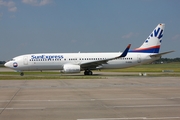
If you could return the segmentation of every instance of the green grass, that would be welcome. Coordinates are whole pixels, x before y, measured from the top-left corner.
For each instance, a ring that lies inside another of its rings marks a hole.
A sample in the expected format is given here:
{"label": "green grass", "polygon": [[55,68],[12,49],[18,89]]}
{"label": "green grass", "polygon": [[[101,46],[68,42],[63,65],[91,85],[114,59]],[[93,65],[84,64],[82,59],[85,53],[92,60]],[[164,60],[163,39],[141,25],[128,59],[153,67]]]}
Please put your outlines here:
{"label": "green grass", "polygon": [[0,64],[0,67],[4,67],[4,64]]}
{"label": "green grass", "polygon": [[104,70],[102,71],[113,72],[162,72],[164,70],[172,70],[174,72],[180,72],[180,63],[178,62],[176,63],[172,63],[156,64],[149,64],[141,65],[134,67],[127,68],[123,69],[110,69]]}
{"label": "green grass", "polygon": [[[108,73],[106,74],[100,75],[102,74],[97,75],[97,74],[90,76],[84,76],[83,73],[79,74],[64,74],[57,72],[49,72],[45,71],[41,72],[40,71],[32,72],[24,72],[25,74],[24,76],[20,76],[18,72],[0,72],[0,80],[38,80],[57,79],[100,79],[110,77],[114,77],[133,76],[139,76],[139,73],[147,73],[147,76],[161,77],[162,76],[180,77],[180,63],[179,62],[177,63],[156,64],[151,64],[141,65],[139,66],[122,69],[112,69],[102,70],[102,72],[118,72],[123,74],[115,74],[113,75]],[[162,72],[162,70],[170,70],[174,72]],[[96,73],[96,71],[93,72]]]}
{"label": "green grass", "polygon": [[0,80],[38,80],[36,79],[41,80],[45,80],[60,79],[102,79],[102,77],[98,76],[100,77],[95,76],[97,77],[91,76],[32,76],[34,75],[30,76],[28,75],[22,76],[17,75],[15,76],[0,76]]}
{"label": "green grass", "polygon": [[53,79],[100,79],[103,77],[101,76],[88,76],[73,74],[75,75],[62,74],[58,72],[42,72],[36,71],[38,72],[24,72],[25,74],[24,76],[20,76],[20,73],[18,72],[1,72],[0,75],[0,80],[13,80],[11,79],[16,80],[32,80],[39,79],[37,80]]}
{"label": "green grass", "polygon": [[100,77],[94,77],[90,76],[92,77],[88,76],[89,77],[85,76],[21,76],[17,75],[19,76],[0,76],[0,80],[45,80],[60,79],[103,79]]}

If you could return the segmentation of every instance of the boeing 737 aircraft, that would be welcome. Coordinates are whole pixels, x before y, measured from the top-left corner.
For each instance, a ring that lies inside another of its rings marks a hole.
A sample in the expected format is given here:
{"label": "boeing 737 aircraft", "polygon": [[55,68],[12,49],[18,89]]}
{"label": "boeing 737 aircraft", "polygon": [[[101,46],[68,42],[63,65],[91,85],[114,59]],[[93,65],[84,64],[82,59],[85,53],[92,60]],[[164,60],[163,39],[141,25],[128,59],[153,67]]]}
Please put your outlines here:
{"label": "boeing 737 aircraft", "polygon": [[158,59],[163,55],[174,51],[162,52],[164,53],[159,53],[160,47],[161,44],[164,31],[165,24],[158,24],[157,26],[148,37],[142,45],[138,48],[132,50],[128,50],[130,49],[130,43],[127,47],[124,51],[125,52],[101,53],[48,53],[32,54],[28,54],[15,57],[6,63],[5,64],[6,67],[10,68],[19,72],[22,77],[24,75],[23,71],[32,71],[37,70],[35,71],[50,70],[60,70],[61,72],[68,73],[78,73],[82,71],[84,71],[84,75],[93,75],[92,70],[101,69],[110,69],[125,68],[142,64],[147,63],[154,61]]}

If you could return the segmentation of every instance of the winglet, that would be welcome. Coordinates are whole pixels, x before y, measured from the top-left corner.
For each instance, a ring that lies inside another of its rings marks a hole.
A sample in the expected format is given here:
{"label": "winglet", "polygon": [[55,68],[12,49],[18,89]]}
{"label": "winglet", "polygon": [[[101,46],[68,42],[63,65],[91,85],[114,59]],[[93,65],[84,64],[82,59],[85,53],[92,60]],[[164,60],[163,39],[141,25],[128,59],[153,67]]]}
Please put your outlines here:
{"label": "winglet", "polygon": [[127,54],[130,48],[131,44],[129,44],[124,51],[118,58],[123,57],[125,57]]}

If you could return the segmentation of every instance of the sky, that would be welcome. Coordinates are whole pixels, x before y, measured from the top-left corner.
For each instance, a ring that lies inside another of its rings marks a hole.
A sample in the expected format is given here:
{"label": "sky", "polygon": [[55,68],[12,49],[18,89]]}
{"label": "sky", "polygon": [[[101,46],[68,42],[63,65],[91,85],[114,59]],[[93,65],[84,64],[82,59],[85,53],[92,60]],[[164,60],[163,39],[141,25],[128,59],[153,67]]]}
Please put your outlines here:
{"label": "sky", "polygon": [[156,26],[160,23],[165,23],[165,30],[160,50],[160,52],[164,52],[174,50],[175,52],[163,56],[163,58],[173,58],[180,57],[180,6],[180,0],[0,0],[0,60],[6,61],[16,56],[32,53],[65,53],[72,52],[70,53],[83,52],[115,52],[124,51],[124,50],[128,44],[132,44],[131,49],[139,47],[146,39]]}

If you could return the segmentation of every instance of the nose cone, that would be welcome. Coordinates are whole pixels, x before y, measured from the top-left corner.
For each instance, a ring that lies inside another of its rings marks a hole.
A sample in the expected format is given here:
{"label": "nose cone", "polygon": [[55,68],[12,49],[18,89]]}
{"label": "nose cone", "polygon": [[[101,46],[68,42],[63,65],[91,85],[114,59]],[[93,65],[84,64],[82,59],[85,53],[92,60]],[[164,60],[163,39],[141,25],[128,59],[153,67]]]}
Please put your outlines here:
{"label": "nose cone", "polygon": [[3,65],[6,67],[13,69],[17,69],[18,67],[18,63],[14,61],[10,61],[8,62],[7,62]]}
{"label": "nose cone", "polygon": [[7,62],[3,65],[6,67],[10,67],[10,63],[8,62]]}

